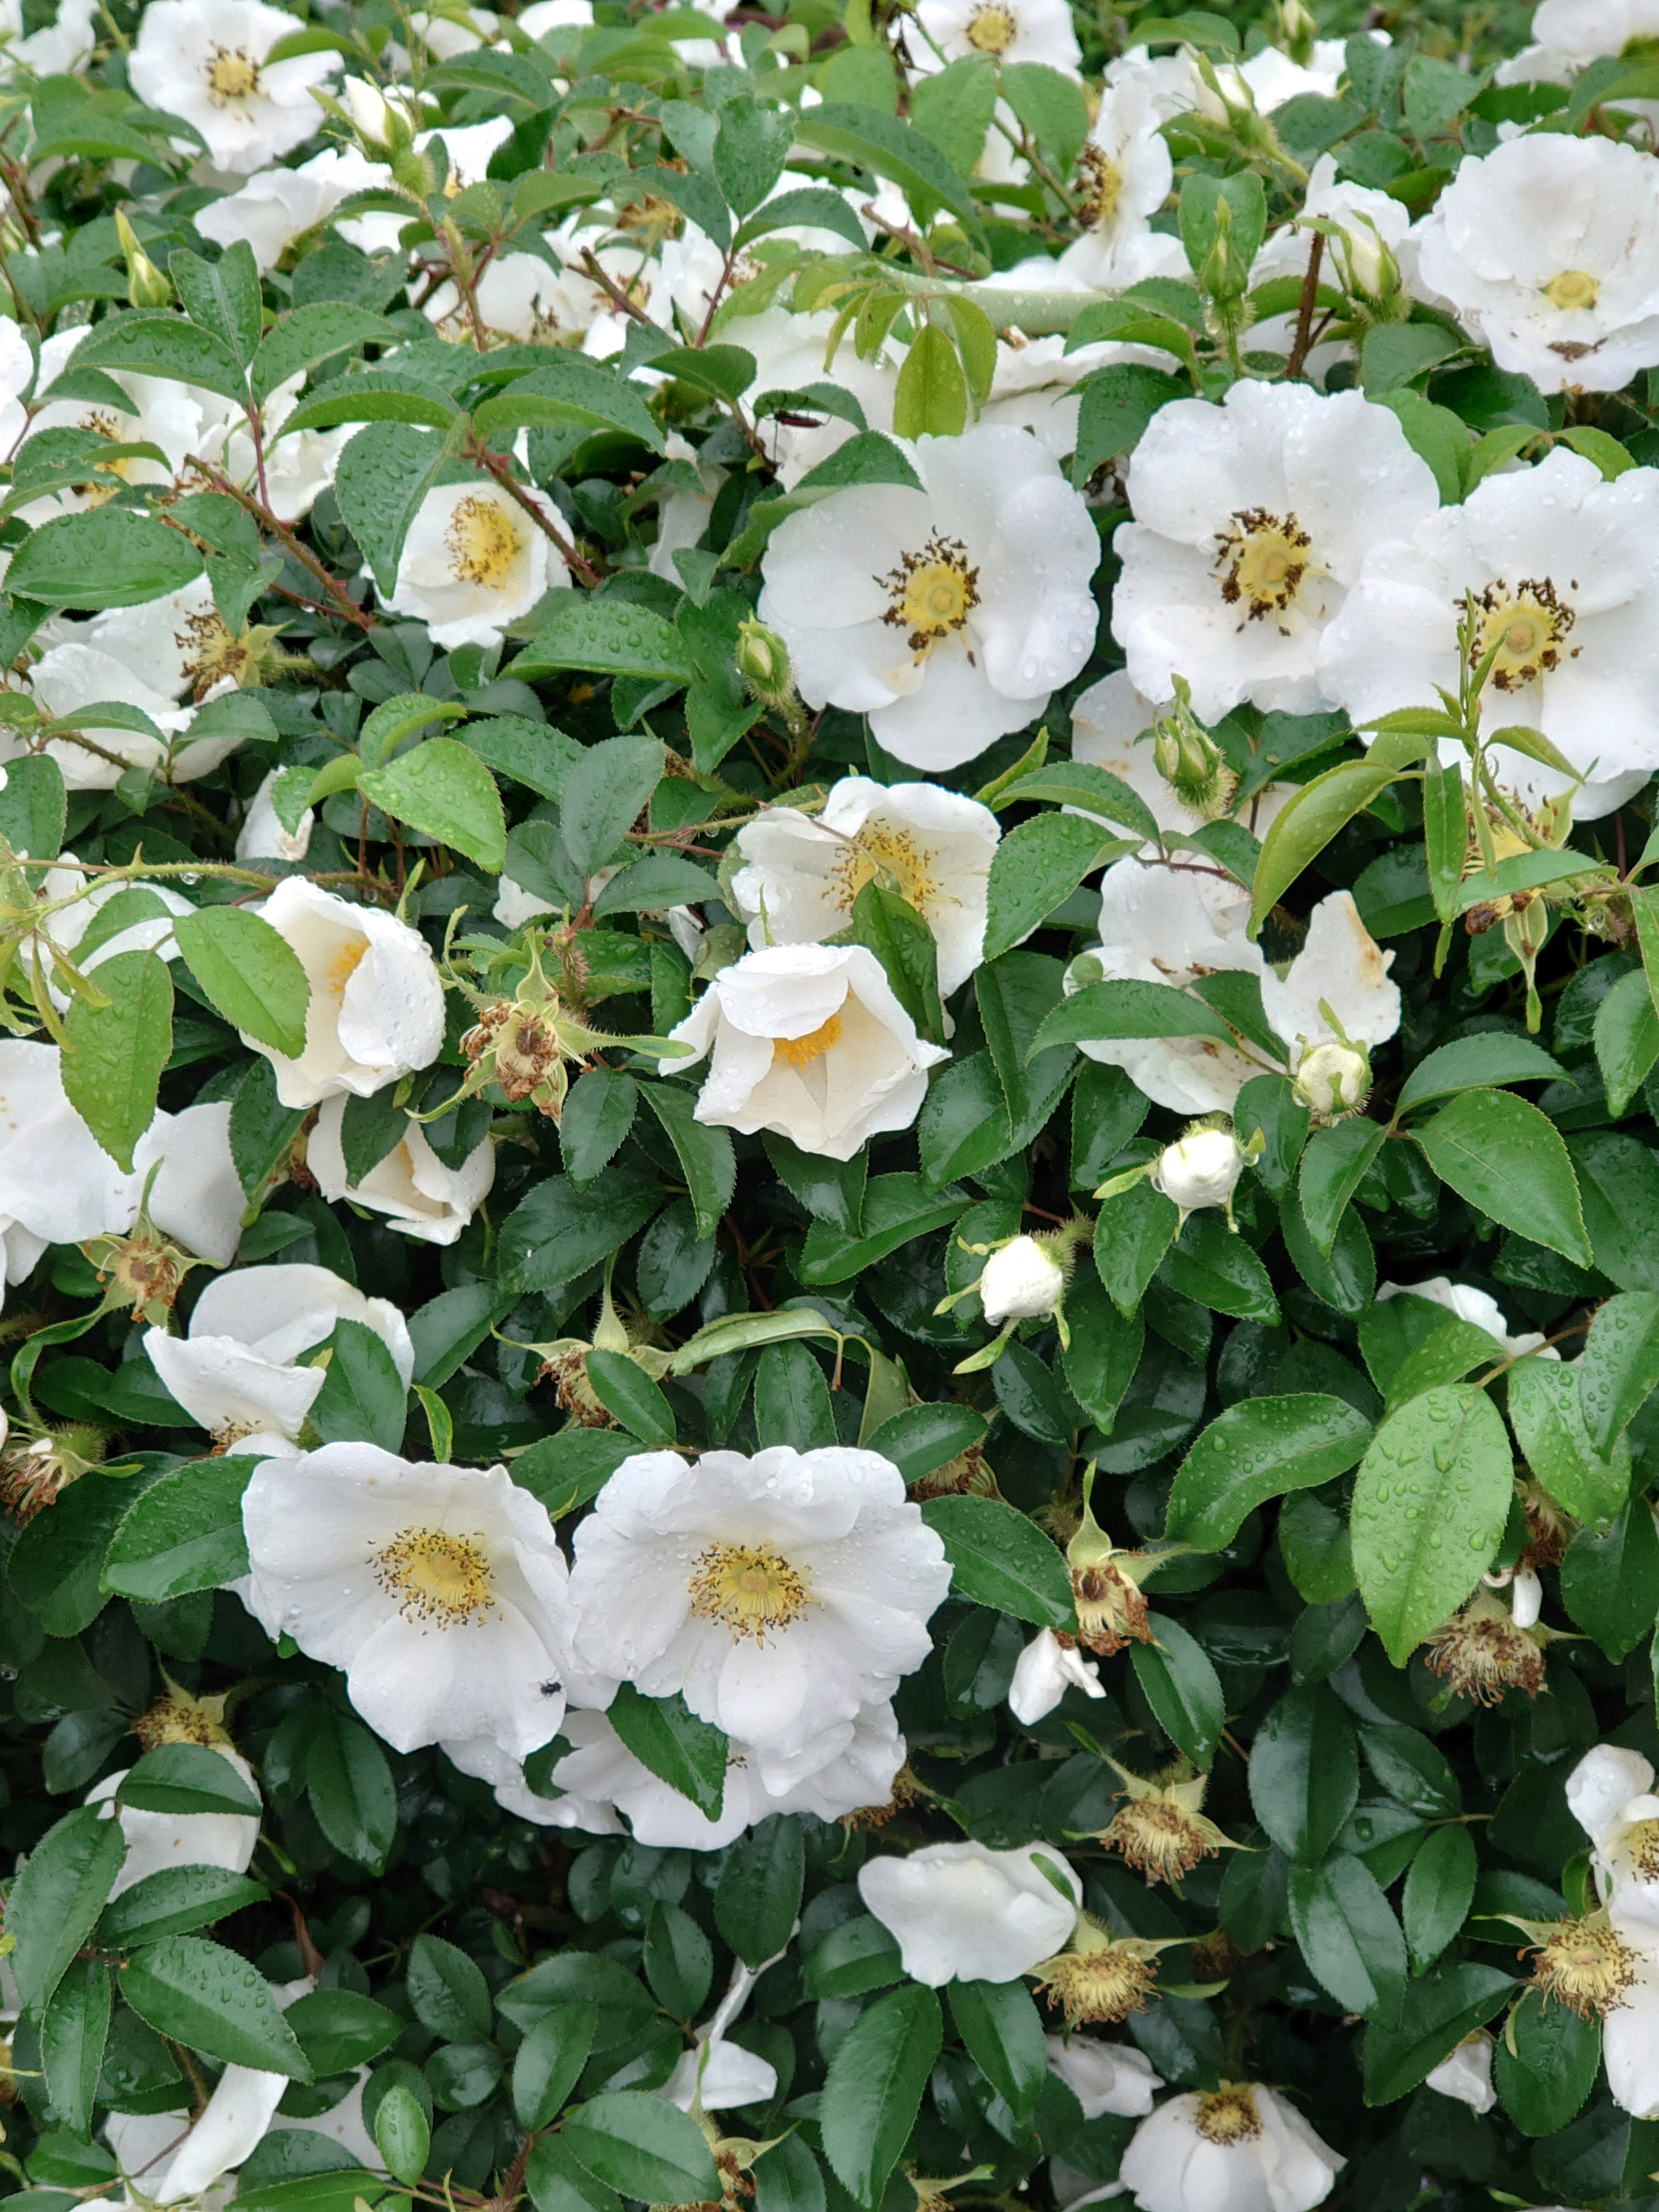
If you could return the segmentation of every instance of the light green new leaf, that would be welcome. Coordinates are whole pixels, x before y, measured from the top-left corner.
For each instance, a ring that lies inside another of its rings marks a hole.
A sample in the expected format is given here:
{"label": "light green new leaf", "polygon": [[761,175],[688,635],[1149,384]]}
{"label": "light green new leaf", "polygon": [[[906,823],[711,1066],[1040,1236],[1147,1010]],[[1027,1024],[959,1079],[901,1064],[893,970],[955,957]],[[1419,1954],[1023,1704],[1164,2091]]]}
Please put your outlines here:
{"label": "light green new leaf", "polygon": [[1415,1647],[1465,1601],[1501,1540],[1513,1492],[1513,1461],[1502,1420],[1485,1393],[1473,1385],[1442,1385],[1409,1401],[1384,1422],[1364,1455],[1355,1486],[1351,1522],[1355,1571],[1373,1625],[1396,1666],[1403,1666]]}

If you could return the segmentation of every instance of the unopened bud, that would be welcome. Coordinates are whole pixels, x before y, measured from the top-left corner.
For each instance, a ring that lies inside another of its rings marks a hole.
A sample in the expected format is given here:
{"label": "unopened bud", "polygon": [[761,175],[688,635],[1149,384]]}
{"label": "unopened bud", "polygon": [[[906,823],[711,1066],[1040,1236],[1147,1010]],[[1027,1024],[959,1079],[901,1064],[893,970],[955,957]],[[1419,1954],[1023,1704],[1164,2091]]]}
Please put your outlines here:
{"label": "unopened bud", "polygon": [[1368,1100],[1371,1087],[1371,1073],[1368,1053],[1362,1047],[1333,1040],[1316,1046],[1302,1058],[1293,1084],[1296,1097],[1316,1116],[1328,1120],[1359,1110]]}
{"label": "unopened bud", "polygon": [[1227,65],[1224,81],[1207,56],[1190,47],[1186,51],[1194,75],[1194,109],[1206,120],[1222,128],[1231,128],[1241,116],[1255,112],[1255,99],[1248,82],[1231,65]]}
{"label": "unopened bud", "polygon": [[1297,64],[1305,66],[1310,60],[1318,33],[1318,23],[1304,0],[1278,0],[1279,43]]}
{"label": "unopened bud", "polygon": [[1232,236],[1232,208],[1224,198],[1218,197],[1214,206],[1215,237],[1195,275],[1200,289],[1217,301],[1232,301],[1242,298],[1249,287],[1249,266],[1235,249]]}
{"label": "unopened bud", "polygon": [[114,216],[118,237],[125,261],[130,304],[136,308],[156,308],[170,304],[173,296],[171,281],[147,255],[125,213],[118,210]]}
{"label": "unopened bud", "polygon": [[799,736],[807,727],[795,683],[787,647],[782,637],[757,621],[750,618],[739,625],[735,651],[737,670],[752,696],[781,718],[793,736]]}
{"label": "unopened bud", "polygon": [[1176,696],[1171,707],[1152,726],[1154,764],[1179,800],[1204,820],[1213,820],[1225,814],[1239,781],[1217,744],[1191,712],[1189,684],[1178,675],[1174,680]]}
{"label": "unopened bud", "polygon": [[1023,1234],[990,1255],[978,1285],[986,1322],[993,1326],[1009,1319],[1020,1320],[1046,1317],[1053,1313],[1063,1297],[1066,1281],[1066,1268],[1038,1237]]}
{"label": "unopened bud", "polygon": [[1355,215],[1351,227],[1344,229],[1341,254],[1349,289],[1379,305],[1389,303],[1400,296],[1403,281],[1399,261],[1367,216]]}
{"label": "unopened bud", "polygon": [[1231,1127],[1194,1126],[1180,1139],[1164,1149],[1151,1177],[1156,1188],[1176,1204],[1183,1216],[1202,1207],[1224,1206],[1231,1212],[1231,1197],[1243,1168],[1245,1155]]}
{"label": "unopened bud", "polygon": [[395,94],[389,96],[365,78],[347,76],[341,86],[341,103],[365,150],[383,159],[410,145],[413,136],[413,125],[406,103]]}

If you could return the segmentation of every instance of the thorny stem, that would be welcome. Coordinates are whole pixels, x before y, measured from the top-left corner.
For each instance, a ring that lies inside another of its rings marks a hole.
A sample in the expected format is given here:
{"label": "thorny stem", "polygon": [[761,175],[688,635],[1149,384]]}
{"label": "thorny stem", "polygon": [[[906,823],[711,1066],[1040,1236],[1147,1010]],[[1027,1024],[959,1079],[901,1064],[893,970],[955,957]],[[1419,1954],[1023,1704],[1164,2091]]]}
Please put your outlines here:
{"label": "thorny stem", "polygon": [[621,313],[650,328],[657,329],[651,318],[604,270],[592,249],[585,246],[580,258],[584,271],[607,295]]}
{"label": "thorny stem", "polygon": [[574,544],[556,526],[539,504],[530,497],[513,473],[507,457],[493,453],[478,440],[469,443],[468,455],[498,483],[556,547],[568,568],[578,573],[589,586],[597,586],[601,580],[599,573],[580,552]]}
{"label": "thorny stem", "polygon": [[1301,293],[1294,340],[1285,373],[1287,381],[1301,377],[1310,345],[1325,241],[1324,233],[1314,231],[1312,243]]}
{"label": "thorny stem", "polygon": [[466,311],[477,350],[482,357],[489,349],[488,334],[478,307],[470,252],[453,218],[447,218],[441,229],[448,255],[450,272]]}
{"label": "thorny stem", "polygon": [[360,608],[326,567],[270,508],[264,501],[245,491],[215,467],[195,456],[190,456],[186,465],[198,471],[215,489],[233,498],[258,520],[324,588],[333,611],[366,630],[379,627],[374,617]]}

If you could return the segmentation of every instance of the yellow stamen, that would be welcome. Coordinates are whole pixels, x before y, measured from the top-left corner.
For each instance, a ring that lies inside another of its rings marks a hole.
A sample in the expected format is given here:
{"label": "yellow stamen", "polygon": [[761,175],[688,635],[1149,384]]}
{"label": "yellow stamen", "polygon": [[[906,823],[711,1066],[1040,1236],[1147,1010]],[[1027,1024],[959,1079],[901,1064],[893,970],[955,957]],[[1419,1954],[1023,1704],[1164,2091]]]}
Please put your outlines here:
{"label": "yellow stamen", "polygon": [[965,34],[969,43],[979,52],[994,55],[1000,55],[1012,42],[1018,32],[1018,18],[1012,9],[993,3],[981,8],[968,24]]}
{"label": "yellow stamen", "polygon": [[261,91],[260,64],[242,48],[230,49],[216,44],[210,50],[210,58],[204,71],[210,95],[217,105],[250,98]]}
{"label": "yellow stamen", "polygon": [[979,601],[977,568],[969,565],[966,545],[933,532],[917,552],[902,554],[896,567],[878,580],[889,592],[890,604],[882,618],[886,624],[903,630],[913,653],[924,657],[940,641],[961,629]]}
{"label": "yellow stamen", "polygon": [[525,544],[508,513],[496,502],[474,494],[459,501],[452,514],[445,538],[455,579],[491,589],[501,590]]}
{"label": "yellow stamen", "polygon": [[342,998],[352,976],[370,950],[368,937],[352,939],[339,948],[330,963],[327,973],[327,984],[336,999]]}
{"label": "yellow stamen", "polygon": [[769,1543],[749,1547],[723,1543],[711,1546],[700,1557],[689,1586],[693,1615],[722,1623],[737,1639],[750,1638],[763,1644],[768,1634],[784,1628],[800,1616],[811,1601],[805,1577]]}
{"label": "yellow stamen", "polygon": [[1316,564],[1311,539],[1292,512],[1280,517],[1261,507],[1234,513],[1231,531],[1218,536],[1215,567],[1224,603],[1243,607],[1248,621],[1272,618],[1283,635],[1287,633],[1284,618],[1296,603],[1303,582]]}
{"label": "yellow stamen", "polygon": [[1533,1984],[1542,1991],[1546,2007],[1553,1999],[1587,2021],[1623,2005],[1626,1992],[1636,1976],[1636,1956],[1609,1926],[1580,1921],[1563,1923],[1541,1946],[1534,1965]]}
{"label": "yellow stamen", "polygon": [[1253,2140],[1261,2133],[1261,2124],[1255,2105],[1253,2092],[1249,2085],[1229,2084],[1200,2098],[1194,2120],[1199,2133],[1209,2142],[1225,2146]]}
{"label": "yellow stamen", "polygon": [[398,1598],[404,1618],[424,1626],[450,1628],[479,1626],[494,1606],[491,1571],[481,1532],[469,1538],[416,1525],[404,1530],[373,1558],[375,1572],[383,1589]]}
{"label": "yellow stamen", "polygon": [[833,1015],[816,1030],[800,1037],[774,1039],[775,1060],[797,1070],[811,1066],[826,1056],[840,1041],[843,1033],[843,1024],[840,1014]]}
{"label": "yellow stamen", "polygon": [[1596,306],[1599,294],[1598,280],[1586,271],[1567,270],[1558,275],[1544,289],[1545,295],[1555,307],[1565,312],[1592,309]]}
{"label": "yellow stamen", "polygon": [[1577,647],[1564,654],[1562,647],[1577,618],[1574,607],[1560,599],[1553,579],[1523,579],[1512,588],[1501,579],[1490,583],[1474,599],[1479,618],[1471,653],[1472,665],[1478,665],[1496,646],[1497,651],[1490,680],[1499,691],[1521,689],[1558,667],[1564,658],[1577,657]]}

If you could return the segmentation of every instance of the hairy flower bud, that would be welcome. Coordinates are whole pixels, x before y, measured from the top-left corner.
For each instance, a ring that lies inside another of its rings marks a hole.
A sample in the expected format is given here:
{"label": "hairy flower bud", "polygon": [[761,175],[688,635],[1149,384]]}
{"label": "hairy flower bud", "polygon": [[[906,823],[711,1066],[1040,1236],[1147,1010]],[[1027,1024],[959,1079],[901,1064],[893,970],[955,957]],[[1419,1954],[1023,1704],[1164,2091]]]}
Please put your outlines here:
{"label": "hairy flower bud", "polygon": [[806,726],[786,643],[777,633],[752,618],[739,624],[735,650],[736,666],[751,696],[780,716],[793,736],[804,732]]}
{"label": "hairy flower bud", "polygon": [[159,269],[144,251],[125,214],[118,210],[115,215],[118,238],[125,259],[129,301],[134,308],[157,308],[172,305],[173,293],[170,278]]}
{"label": "hairy flower bud", "polygon": [[1065,1293],[1066,1270],[1038,1237],[1023,1234],[990,1255],[980,1280],[979,1291],[987,1322],[994,1325],[1010,1318],[1018,1320],[1046,1317],[1053,1313]]}
{"label": "hairy flower bud", "polygon": [[1225,1206],[1231,1218],[1231,1197],[1245,1163],[1245,1153],[1231,1127],[1194,1124],[1182,1138],[1166,1148],[1158,1160],[1152,1179],[1156,1188],[1179,1206],[1183,1220],[1189,1212],[1208,1206]]}
{"label": "hairy flower bud", "polygon": [[1225,815],[1238,786],[1238,776],[1229,766],[1221,750],[1190,710],[1190,685],[1178,675],[1174,680],[1176,696],[1171,707],[1152,724],[1153,759],[1158,770],[1181,803],[1206,821]]}
{"label": "hairy flower bud", "polygon": [[1372,1079],[1369,1054],[1363,1047],[1340,1042],[1328,1042],[1316,1046],[1302,1058],[1294,1081],[1295,1096],[1316,1116],[1328,1121],[1362,1109],[1370,1097]]}

